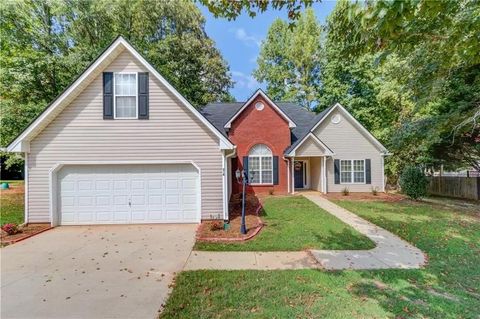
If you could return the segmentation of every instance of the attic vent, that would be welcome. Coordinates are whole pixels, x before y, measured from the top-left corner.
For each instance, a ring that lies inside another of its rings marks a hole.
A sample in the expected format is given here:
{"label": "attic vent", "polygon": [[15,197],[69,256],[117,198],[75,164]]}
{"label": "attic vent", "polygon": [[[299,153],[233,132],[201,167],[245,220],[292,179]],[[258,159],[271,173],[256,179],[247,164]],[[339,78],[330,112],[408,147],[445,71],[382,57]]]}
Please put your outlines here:
{"label": "attic vent", "polygon": [[335,114],[331,119],[331,121],[333,124],[337,124],[340,123],[341,119],[341,116],[339,114]]}
{"label": "attic vent", "polygon": [[259,111],[263,110],[264,108],[264,103],[260,102],[258,102],[255,104],[255,108]]}

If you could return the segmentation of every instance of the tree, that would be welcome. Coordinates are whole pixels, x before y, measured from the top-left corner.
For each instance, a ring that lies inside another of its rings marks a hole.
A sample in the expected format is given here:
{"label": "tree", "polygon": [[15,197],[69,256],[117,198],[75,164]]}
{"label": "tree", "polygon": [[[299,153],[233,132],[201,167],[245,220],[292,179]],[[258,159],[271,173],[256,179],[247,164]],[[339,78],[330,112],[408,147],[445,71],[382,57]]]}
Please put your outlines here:
{"label": "tree", "polygon": [[24,1],[2,2],[1,7],[0,24],[2,57],[0,78],[1,114],[1,145],[5,146],[40,112],[116,37],[121,34],[135,46],[159,71],[171,83],[193,104],[198,107],[213,101],[232,100],[228,91],[232,86],[227,64],[215,47],[214,43],[205,33],[205,20],[194,3],[185,1],[123,0],[109,1],[105,0],[65,1]]}
{"label": "tree", "polygon": [[250,17],[255,17],[259,13],[265,12],[269,8],[276,10],[279,10],[285,7],[287,8],[289,19],[294,20],[298,18],[302,8],[311,6],[313,2],[319,2],[319,0],[292,0],[276,1],[254,0],[221,1],[209,0],[199,0],[199,2],[206,6],[214,15],[216,17],[224,17],[230,20],[234,19],[240,15],[245,10]]}
{"label": "tree", "polygon": [[260,82],[267,81],[267,93],[277,100],[296,100],[303,106],[309,109],[313,107],[318,98],[321,51],[321,27],[312,9],[307,9],[299,18],[294,27],[289,27],[287,23],[279,19],[275,20],[269,30],[266,39],[262,44],[259,56],[257,60],[258,66],[253,75]]}
{"label": "tree", "polygon": [[[359,61],[366,58],[370,62],[365,69],[346,82],[349,88],[367,78],[360,73],[369,74],[371,69],[374,73],[372,84],[375,92],[369,102],[387,125],[383,140],[395,155],[388,165],[398,171],[409,163],[420,163],[433,166],[443,164],[453,169],[468,166],[473,166],[480,161],[478,148],[479,136],[478,118],[480,113],[480,75],[478,71],[480,63],[478,38],[480,6],[479,2],[469,0],[436,2],[422,1],[380,1],[360,3],[340,1],[329,19],[327,43],[335,44],[336,58],[345,64],[341,67],[348,69],[347,75],[352,75]],[[326,81],[323,86],[326,92],[329,86]],[[389,99],[382,101],[382,96]]]}

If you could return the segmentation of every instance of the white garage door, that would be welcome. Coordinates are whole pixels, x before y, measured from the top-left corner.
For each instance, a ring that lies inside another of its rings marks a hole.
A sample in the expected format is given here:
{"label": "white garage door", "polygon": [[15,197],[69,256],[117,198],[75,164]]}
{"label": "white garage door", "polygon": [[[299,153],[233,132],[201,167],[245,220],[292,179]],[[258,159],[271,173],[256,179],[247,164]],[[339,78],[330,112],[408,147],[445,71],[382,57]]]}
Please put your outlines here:
{"label": "white garage door", "polygon": [[163,164],[161,165],[76,165],[63,167],[58,174],[58,205],[61,225],[96,224],[139,223],[159,223],[198,222],[200,211],[199,199],[200,193],[198,171],[192,164]]}

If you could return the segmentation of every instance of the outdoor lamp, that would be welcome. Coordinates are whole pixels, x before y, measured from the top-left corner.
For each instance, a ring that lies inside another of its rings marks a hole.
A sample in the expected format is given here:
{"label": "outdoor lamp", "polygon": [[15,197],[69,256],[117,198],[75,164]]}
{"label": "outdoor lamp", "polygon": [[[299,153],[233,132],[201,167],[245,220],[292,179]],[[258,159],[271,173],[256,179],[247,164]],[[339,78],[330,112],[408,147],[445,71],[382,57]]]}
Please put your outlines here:
{"label": "outdoor lamp", "polygon": [[246,174],[245,170],[240,171],[238,168],[235,172],[235,176],[238,183],[243,185],[242,186],[242,206],[241,227],[241,231],[242,235],[247,233],[245,217],[245,201],[246,185],[248,182],[248,178]]}
{"label": "outdoor lamp", "polygon": [[241,180],[241,173],[239,169],[238,168],[235,172],[236,179],[238,183],[241,183],[240,178]]}

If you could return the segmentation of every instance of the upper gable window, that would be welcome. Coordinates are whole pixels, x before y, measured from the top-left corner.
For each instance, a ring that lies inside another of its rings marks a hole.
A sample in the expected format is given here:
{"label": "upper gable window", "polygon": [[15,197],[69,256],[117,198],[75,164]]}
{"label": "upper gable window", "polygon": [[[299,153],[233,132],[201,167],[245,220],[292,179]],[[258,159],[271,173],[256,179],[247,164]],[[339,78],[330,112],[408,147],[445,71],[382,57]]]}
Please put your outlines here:
{"label": "upper gable window", "polygon": [[114,118],[119,119],[134,119],[138,118],[137,109],[137,73],[114,73]]}

